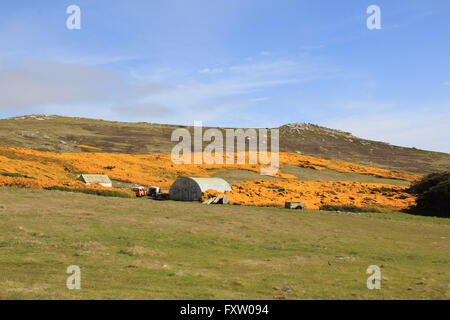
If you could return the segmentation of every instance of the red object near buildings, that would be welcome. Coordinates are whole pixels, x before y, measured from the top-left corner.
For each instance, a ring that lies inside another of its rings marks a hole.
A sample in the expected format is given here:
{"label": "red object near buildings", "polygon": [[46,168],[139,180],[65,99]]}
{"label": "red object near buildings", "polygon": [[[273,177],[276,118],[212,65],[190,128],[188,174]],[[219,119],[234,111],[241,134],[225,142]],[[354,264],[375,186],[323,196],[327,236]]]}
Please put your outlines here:
{"label": "red object near buildings", "polygon": [[135,193],[137,197],[143,197],[147,195],[147,190],[143,187],[136,187],[132,189]]}

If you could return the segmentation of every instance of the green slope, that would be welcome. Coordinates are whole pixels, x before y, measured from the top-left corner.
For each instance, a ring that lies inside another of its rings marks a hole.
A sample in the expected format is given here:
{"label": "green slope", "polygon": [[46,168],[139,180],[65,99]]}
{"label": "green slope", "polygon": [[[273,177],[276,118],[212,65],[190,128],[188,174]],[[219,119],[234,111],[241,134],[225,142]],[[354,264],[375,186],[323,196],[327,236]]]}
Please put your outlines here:
{"label": "green slope", "polygon": [[[170,140],[172,131],[183,126],[168,125],[151,123],[137,123],[115,122],[101,120],[55,116],[33,115],[0,120],[0,146],[30,148],[44,151],[67,152],[81,152],[75,145],[87,145],[101,148],[103,152],[127,153],[134,154],[157,153],[169,153],[174,145]],[[361,139],[344,132],[309,124],[291,124],[280,127],[280,151],[296,152],[328,159],[344,160],[368,165],[420,174],[448,169],[450,165],[450,154],[394,146],[385,143]],[[192,131],[192,126],[186,128]]]}
{"label": "green slope", "polygon": [[[279,297],[292,299],[449,299],[449,245],[450,219],[414,216],[401,213],[371,213],[357,214],[317,211],[300,212],[286,209],[212,205],[208,206],[196,203],[96,197],[89,195],[35,190],[0,188],[0,299],[272,299]],[[72,264],[81,267],[81,290],[67,290],[66,285],[66,268]],[[366,270],[371,264],[381,267],[381,290],[368,290],[366,286]]]}

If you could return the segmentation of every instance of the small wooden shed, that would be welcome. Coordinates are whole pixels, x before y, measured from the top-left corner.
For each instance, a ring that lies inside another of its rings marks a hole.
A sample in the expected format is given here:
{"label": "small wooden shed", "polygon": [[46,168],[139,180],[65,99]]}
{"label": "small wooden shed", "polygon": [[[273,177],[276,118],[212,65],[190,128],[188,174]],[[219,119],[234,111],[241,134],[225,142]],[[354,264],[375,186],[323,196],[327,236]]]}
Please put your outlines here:
{"label": "small wooden shed", "polygon": [[294,209],[301,210],[305,208],[307,206],[304,203],[300,202],[285,202],[285,208],[290,209]]}
{"label": "small wooden shed", "polygon": [[199,200],[202,196],[205,191],[210,190],[215,190],[220,192],[231,191],[231,187],[224,179],[218,178],[208,178],[186,177],[180,177],[173,183],[169,191],[169,200],[190,201]]}
{"label": "small wooden shed", "polygon": [[79,180],[83,182],[87,185],[96,184],[98,184],[105,187],[112,187],[112,182],[108,176],[104,174],[82,174],[79,176]]}

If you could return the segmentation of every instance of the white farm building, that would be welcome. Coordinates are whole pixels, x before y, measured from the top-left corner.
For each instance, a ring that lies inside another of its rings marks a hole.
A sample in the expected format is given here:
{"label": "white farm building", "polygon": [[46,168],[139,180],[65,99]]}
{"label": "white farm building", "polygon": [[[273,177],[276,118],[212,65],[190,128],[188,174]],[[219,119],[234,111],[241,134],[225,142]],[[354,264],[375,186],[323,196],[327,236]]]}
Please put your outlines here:
{"label": "white farm building", "polygon": [[78,179],[83,182],[87,185],[96,184],[100,185],[104,187],[112,187],[112,182],[108,176],[104,174],[81,174]]}
{"label": "white farm building", "polygon": [[173,183],[169,191],[169,197],[171,200],[186,201],[190,201],[199,200],[202,196],[204,192],[210,189],[215,190],[220,192],[231,191],[231,187],[224,179],[218,178],[207,178],[185,177],[180,177]]}

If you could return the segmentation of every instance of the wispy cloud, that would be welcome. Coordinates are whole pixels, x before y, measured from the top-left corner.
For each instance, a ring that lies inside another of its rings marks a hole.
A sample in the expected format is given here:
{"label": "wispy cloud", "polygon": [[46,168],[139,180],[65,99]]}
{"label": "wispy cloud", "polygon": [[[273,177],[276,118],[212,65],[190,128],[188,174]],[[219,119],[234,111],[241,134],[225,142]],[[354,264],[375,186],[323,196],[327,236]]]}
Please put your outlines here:
{"label": "wispy cloud", "polygon": [[64,55],[59,57],[51,59],[54,62],[64,64],[76,64],[87,65],[98,66],[114,64],[134,61],[140,58],[137,56],[99,56],[95,55],[87,56],[76,56]]}
{"label": "wispy cloud", "polygon": [[249,100],[252,102],[263,102],[268,101],[271,99],[268,97],[258,97],[260,98],[255,98]]}
{"label": "wispy cloud", "polygon": [[[307,61],[302,58],[269,59],[265,58],[212,68],[205,68],[199,71],[164,68],[155,69],[143,67],[125,71],[119,71],[105,66],[103,58],[90,58],[82,63],[67,63],[33,60],[11,63],[0,69],[0,109],[5,111],[18,110],[34,110],[39,106],[52,113],[61,113],[56,109],[65,106],[77,114],[76,110],[85,110],[81,106],[90,105],[107,106],[104,114],[128,120],[151,120],[156,115],[165,121],[186,123],[195,119],[220,119],[222,111],[227,112],[270,100],[262,93],[270,89],[293,85],[297,85],[329,76],[330,72],[311,61]],[[212,111],[207,113],[198,110],[207,110]],[[91,65],[97,61],[103,63]],[[122,60],[119,58],[108,61]]]}
{"label": "wispy cloud", "polygon": [[175,111],[165,106],[149,103],[138,103],[133,105],[117,106],[111,108],[112,113],[117,115],[119,117],[135,121],[141,121],[144,119],[150,120],[151,119],[157,119],[166,118]]}
{"label": "wispy cloud", "polygon": [[128,74],[112,69],[99,66],[94,66],[82,64],[70,64],[33,60],[11,63],[0,69],[0,111],[21,110],[25,113],[38,107],[57,114],[64,109],[70,110],[75,114],[86,105],[97,105],[97,109],[103,109],[107,106],[112,106],[125,104],[130,105],[136,104],[143,95],[166,90],[163,85],[150,82],[134,81]]}
{"label": "wispy cloud", "polygon": [[[171,115],[171,122],[178,121],[184,123],[194,120],[219,120],[222,116],[222,110],[226,114],[232,114],[235,110],[252,106],[258,103],[265,102],[270,99],[264,94],[273,89],[289,86],[300,86],[305,83],[324,78],[336,76],[335,70],[320,65],[311,60],[306,61],[304,57],[293,57],[276,59],[264,57],[260,59],[247,60],[239,64],[223,65],[219,68],[206,68],[199,71],[177,74],[171,70],[166,70],[170,77],[163,75],[158,79],[153,77],[154,81],[170,84],[166,90],[146,95],[143,99],[148,103],[167,107],[177,111]],[[199,112],[205,109],[209,112]],[[149,74],[155,74],[148,70]]]}
{"label": "wispy cloud", "polygon": [[201,70],[200,69],[199,73],[211,74],[222,73],[224,70],[221,68],[205,68]]}
{"label": "wispy cloud", "polygon": [[107,100],[111,97],[117,97],[120,88],[126,87],[124,80],[118,72],[111,70],[83,65],[63,64],[39,61],[28,61],[26,62],[11,64],[0,69],[0,109],[4,110],[25,109],[38,105],[53,104],[62,104],[73,105],[78,103],[93,102],[98,102]]}
{"label": "wispy cloud", "polygon": [[[438,151],[450,153],[450,127],[447,119],[450,119],[450,109],[441,109],[441,106],[449,105],[449,102],[436,102],[428,104],[433,107],[426,108],[418,106],[410,107],[407,113],[403,111],[403,106],[396,104],[381,102],[380,105],[392,105],[392,109],[384,108],[382,112],[370,111],[357,115],[339,117],[335,117],[321,122],[321,124],[329,127],[351,132],[356,136],[379,141],[388,142],[395,145],[414,147],[426,150]],[[371,106],[378,103],[372,102]]]}

